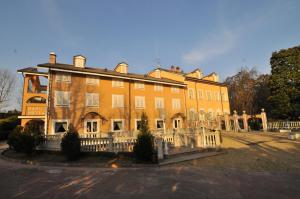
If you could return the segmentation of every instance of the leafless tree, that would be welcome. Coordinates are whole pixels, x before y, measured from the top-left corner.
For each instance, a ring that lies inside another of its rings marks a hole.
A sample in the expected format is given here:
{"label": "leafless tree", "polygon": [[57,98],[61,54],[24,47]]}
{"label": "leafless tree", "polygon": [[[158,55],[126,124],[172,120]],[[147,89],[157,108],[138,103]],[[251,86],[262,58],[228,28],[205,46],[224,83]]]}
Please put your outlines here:
{"label": "leafless tree", "polygon": [[12,93],[15,82],[15,77],[12,73],[7,70],[4,70],[0,69],[0,109],[4,107],[9,100],[10,94]]}

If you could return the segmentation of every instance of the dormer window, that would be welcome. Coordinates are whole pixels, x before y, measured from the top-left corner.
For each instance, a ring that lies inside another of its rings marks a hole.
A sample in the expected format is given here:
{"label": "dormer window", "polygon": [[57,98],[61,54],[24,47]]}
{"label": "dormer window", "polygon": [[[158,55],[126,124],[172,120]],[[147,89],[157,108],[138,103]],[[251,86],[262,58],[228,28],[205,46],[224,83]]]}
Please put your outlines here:
{"label": "dormer window", "polygon": [[76,67],[81,68],[85,68],[86,60],[87,59],[83,56],[81,55],[77,55],[73,57],[73,65]]}
{"label": "dormer window", "polygon": [[115,68],[115,71],[121,73],[127,74],[128,72],[128,64],[124,62],[121,62],[123,63],[119,63]]}

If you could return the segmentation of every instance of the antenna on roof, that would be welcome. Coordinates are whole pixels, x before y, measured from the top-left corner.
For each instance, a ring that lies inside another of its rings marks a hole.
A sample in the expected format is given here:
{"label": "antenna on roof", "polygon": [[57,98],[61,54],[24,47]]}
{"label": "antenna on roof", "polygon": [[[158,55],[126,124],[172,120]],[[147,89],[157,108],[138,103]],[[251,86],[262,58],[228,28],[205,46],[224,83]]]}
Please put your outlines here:
{"label": "antenna on roof", "polygon": [[156,56],[155,61],[156,67],[160,68],[161,66],[161,62],[159,54],[160,54],[159,51],[159,47],[158,42],[156,39],[154,43],[155,47],[154,45],[155,49],[155,58]]}
{"label": "antenna on roof", "polygon": [[155,59],[156,65],[159,69],[161,67],[160,58],[157,58]]}

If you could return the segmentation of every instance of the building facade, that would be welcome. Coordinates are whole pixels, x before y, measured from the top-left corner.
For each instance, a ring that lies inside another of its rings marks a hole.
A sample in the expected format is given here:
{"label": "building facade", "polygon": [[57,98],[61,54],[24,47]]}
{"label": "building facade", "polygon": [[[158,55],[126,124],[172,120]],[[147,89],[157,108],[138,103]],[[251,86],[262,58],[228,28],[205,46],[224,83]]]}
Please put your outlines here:
{"label": "building facade", "polygon": [[177,129],[190,127],[190,121],[198,121],[203,114],[209,113],[212,117],[230,112],[229,106],[227,88],[224,84],[218,82],[218,76],[214,73],[204,77],[199,69],[186,74],[177,67],[173,67],[169,70],[158,68],[145,75],[129,73],[127,63],[119,63],[113,71],[106,68],[92,68],[86,66],[86,58],[81,55],[74,56],[72,64],[65,64],[57,63],[55,54],[50,52],[49,63],[40,64],[35,67],[25,68],[17,71],[23,74],[24,80],[21,122],[23,127],[30,121],[40,121],[45,130],[45,134],[57,134],[65,132],[69,125],[73,125],[80,133],[98,133],[104,136],[108,133],[135,132],[139,129],[140,119],[143,111],[147,114],[150,129],[160,131],[168,129]]}

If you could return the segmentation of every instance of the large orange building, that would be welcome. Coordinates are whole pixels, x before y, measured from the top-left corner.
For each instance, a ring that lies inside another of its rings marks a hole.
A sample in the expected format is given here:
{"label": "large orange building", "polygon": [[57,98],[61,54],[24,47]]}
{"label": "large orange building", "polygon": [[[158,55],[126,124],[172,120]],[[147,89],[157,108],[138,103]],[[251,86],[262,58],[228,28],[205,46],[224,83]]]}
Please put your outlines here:
{"label": "large orange building", "polygon": [[71,123],[80,133],[99,133],[103,135],[109,132],[117,133],[136,132],[139,128],[141,113],[145,111],[148,116],[148,122],[151,130],[176,129],[189,127],[189,121],[199,120],[202,114],[207,113],[213,117],[229,112],[229,106],[227,88],[224,84],[218,82],[218,75],[213,73],[205,77],[199,69],[186,73],[182,72],[179,67],[173,66],[169,69],[158,68],[145,75],[129,73],[127,63],[119,63],[113,71],[106,68],[92,68],[86,66],[86,58],[81,55],[74,56],[72,64],[57,63],[55,54],[50,52],[49,63],[39,64],[35,67],[25,68],[17,71],[23,73],[24,81],[21,123],[24,127],[30,120],[39,120],[44,127],[46,134],[57,134],[65,132]]}

